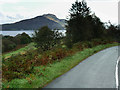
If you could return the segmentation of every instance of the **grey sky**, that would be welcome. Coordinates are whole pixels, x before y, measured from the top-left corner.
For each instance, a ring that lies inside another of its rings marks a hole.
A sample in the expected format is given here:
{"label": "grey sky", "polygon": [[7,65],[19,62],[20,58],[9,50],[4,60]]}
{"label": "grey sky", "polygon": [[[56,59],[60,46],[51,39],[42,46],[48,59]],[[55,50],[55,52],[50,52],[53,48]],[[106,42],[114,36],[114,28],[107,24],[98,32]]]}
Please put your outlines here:
{"label": "grey sky", "polygon": [[[64,19],[69,15],[69,10],[71,7],[72,3],[73,3],[77,0],[28,0],[30,1],[24,0],[0,0],[0,24],[5,23],[9,23],[18,21],[23,19],[32,18],[40,15],[49,13],[54,14],[59,18]],[[96,12],[94,13],[104,22],[108,22],[110,20],[113,24],[117,24],[118,20],[118,0],[86,0],[89,7],[90,7],[92,12]],[[80,1],[82,0],[78,0]]]}

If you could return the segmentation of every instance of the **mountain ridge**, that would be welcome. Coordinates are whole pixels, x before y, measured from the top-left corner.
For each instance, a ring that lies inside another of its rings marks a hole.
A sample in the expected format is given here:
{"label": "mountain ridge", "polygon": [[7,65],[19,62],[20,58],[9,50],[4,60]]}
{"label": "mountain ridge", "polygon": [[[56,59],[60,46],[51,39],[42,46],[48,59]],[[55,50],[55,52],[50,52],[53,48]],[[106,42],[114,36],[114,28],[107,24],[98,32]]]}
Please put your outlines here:
{"label": "mountain ridge", "polygon": [[8,30],[36,30],[44,26],[47,26],[51,29],[65,29],[66,21],[65,19],[61,19],[57,18],[54,14],[42,14],[44,15],[34,17],[34,18],[27,19],[23,20],[13,23],[6,24],[2,24],[2,30],[5,30],[3,31]]}

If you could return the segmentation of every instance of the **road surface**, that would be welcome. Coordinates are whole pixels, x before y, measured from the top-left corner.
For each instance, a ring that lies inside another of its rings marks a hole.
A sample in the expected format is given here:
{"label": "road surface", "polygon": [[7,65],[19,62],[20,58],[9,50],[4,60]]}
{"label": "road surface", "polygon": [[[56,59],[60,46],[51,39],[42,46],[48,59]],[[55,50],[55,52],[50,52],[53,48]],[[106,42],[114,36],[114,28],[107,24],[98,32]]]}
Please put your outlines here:
{"label": "road surface", "polygon": [[54,80],[44,88],[116,88],[116,81],[115,74],[116,68],[116,64],[118,57],[118,46],[116,46],[114,47],[108,48],[97,53],[92,56],[91,56],[85,60],[69,71],[63,75]]}

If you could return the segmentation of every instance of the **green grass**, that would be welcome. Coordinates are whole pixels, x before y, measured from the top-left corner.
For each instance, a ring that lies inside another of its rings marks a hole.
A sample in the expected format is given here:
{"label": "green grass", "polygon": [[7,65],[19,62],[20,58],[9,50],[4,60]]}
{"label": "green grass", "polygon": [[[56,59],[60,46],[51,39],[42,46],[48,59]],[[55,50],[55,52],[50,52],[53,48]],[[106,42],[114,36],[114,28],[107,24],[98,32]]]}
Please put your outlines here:
{"label": "green grass", "polygon": [[31,49],[36,49],[34,45],[34,43],[31,43],[26,46],[15,51],[10,52],[6,54],[3,54],[3,57],[6,58],[7,58],[13,55],[18,54],[24,54],[25,52],[30,50]]}
{"label": "green grass", "polygon": [[119,44],[115,43],[113,44],[99,45],[95,47],[91,48],[85,49],[82,51],[78,52],[72,56],[67,57],[63,59],[59,62],[57,61],[52,64],[48,64],[47,66],[42,66],[36,67],[34,68],[34,72],[31,74],[26,76],[26,79],[15,79],[10,82],[7,81],[3,83],[3,88],[9,87],[10,88],[39,88],[43,87],[49,83],[56,78],[65,73],[75,66],[77,65],[82,61],[88,57],[99,51],[109,47],[116,46]]}

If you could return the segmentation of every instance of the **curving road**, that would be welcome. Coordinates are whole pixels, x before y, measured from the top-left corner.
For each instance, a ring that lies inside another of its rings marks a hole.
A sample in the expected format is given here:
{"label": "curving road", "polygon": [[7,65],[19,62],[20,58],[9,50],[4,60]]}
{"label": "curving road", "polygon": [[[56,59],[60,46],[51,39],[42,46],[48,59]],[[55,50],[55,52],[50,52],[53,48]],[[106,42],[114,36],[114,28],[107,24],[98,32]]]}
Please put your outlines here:
{"label": "curving road", "polygon": [[114,47],[108,48],[97,53],[92,56],[91,56],[72,69],[63,75],[54,80],[49,84],[44,88],[116,88],[116,81],[115,74],[116,68],[116,64],[118,57],[118,47],[116,46]]}

